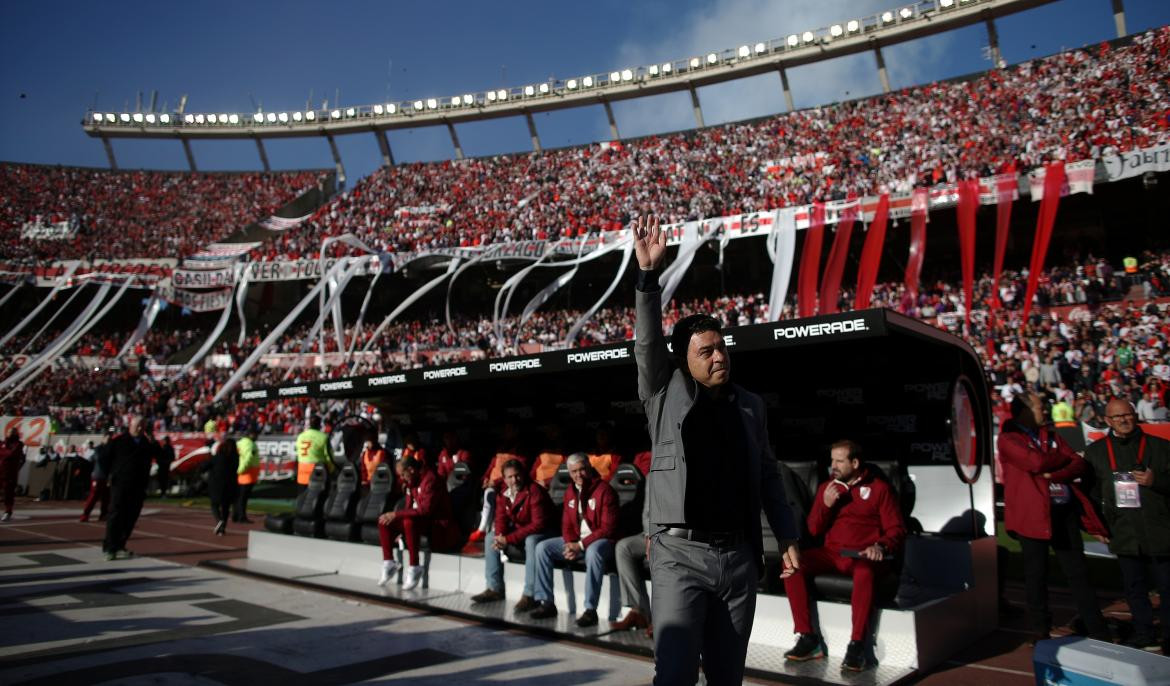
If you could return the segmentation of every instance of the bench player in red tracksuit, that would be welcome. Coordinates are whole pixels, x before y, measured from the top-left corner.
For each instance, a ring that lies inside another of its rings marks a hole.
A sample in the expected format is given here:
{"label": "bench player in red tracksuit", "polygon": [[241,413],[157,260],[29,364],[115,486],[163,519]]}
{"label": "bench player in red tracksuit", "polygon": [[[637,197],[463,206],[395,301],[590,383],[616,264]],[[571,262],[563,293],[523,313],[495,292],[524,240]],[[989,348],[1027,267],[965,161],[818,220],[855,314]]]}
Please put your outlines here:
{"label": "bench player in red tracksuit", "polygon": [[378,521],[379,534],[383,555],[383,571],[378,584],[383,587],[399,569],[399,563],[393,559],[391,546],[399,536],[403,538],[409,557],[402,584],[404,590],[412,590],[421,579],[423,570],[419,563],[419,551],[423,534],[428,536],[430,549],[437,551],[450,550],[459,544],[459,535],[446,485],[438,477],[436,472],[411,457],[398,461],[406,491],[406,503],[404,509],[382,514]]}
{"label": "bench player in red tracksuit", "polygon": [[883,561],[902,546],[906,532],[896,494],[888,483],[878,478],[862,463],[860,446],[848,440],[833,444],[830,451],[832,480],[820,485],[807,521],[809,533],[814,536],[824,535],[824,547],[801,551],[801,567],[784,582],[796,630],[800,635],[796,646],[785,654],[786,659],[797,660],[821,659],[825,655],[822,638],[811,626],[807,580],[825,572],[852,575],[852,633],[843,664],[844,669],[859,671],[866,667],[863,651],[869,617],[873,604],[875,581],[889,563]]}

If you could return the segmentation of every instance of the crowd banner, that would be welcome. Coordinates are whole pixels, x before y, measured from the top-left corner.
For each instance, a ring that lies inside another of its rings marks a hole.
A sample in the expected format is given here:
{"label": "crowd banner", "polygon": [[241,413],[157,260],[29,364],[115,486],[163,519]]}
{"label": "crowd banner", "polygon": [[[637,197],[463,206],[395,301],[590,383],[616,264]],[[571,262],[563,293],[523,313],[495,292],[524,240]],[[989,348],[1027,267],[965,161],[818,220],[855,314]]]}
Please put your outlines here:
{"label": "crowd banner", "polygon": [[622,245],[623,253],[621,263],[614,278],[609,286],[599,299],[575,322],[568,332],[565,338],[566,345],[575,340],[580,331],[612,294],[619,284],[628,268],[633,252],[634,242],[631,234],[622,243],[611,246],[606,250]]}
{"label": "crowd banner", "polygon": [[[221,315],[215,327],[196,352],[182,367],[179,376],[184,376],[207,355],[226,327],[232,312],[231,307],[224,307]],[[243,290],[247,288],[247,275],[239,279],[236,285],[237,290]],[[237,273],[243,271],[243,265],[236,265],[234,269]],[[241,319],[241,329],[244,323]]]}
{"label": "crowd banner", "polygon": [[441,275],[430,280],[405,299],[393,310],[388,314],[374,331],[363,347],[363,352],[369,351],[373,347],[382,331],[402,312],[428,292],[450,278],[457,270],[461,261],[460,257],[452,257],[447,266],[447,270]]}
{"label": "crowd banner", "polygon": [[1111,182],[1139,176],[1147,172],[1161,172],[1170,171],[1170,142],[1153,147],[1122,153],[1117,155],[1102,157],[1101,161],[1103,166],[1105,179]]}
{"label": "crowd banner", "polygon": [[978,207],[978,181],[974,179],[967,179],[959,182],[959,197],[957,213],[961,269],[964,303],[964,319],[966,327],[970,328],[970,314],[973,308],[976,231],[976,215]]}
{"label": "crowd banner", "polygon": [[916,189],[912,197],[911,224],[911,235],[908,260],[906,266],[904,280],[907,291],[913,298],[917,297],[920,274],[925,254],[928,193],[926,189]]}
{"label": "crowd banner", "polygon": [[[217,403],[224,399],[247,374],[263,354],[276,343],[286,330],[300,315],[310,302],[317,298],[324,286],[325,280],[320,280],[253,351],[221,387],[212,400]],[[330,271],[335,271],[341,263],[337,263]]]}
{"label": "crowd banner", "polygon": [[860,260],[854,309],[860,310],[869,308],[884,246],[888,217],[889,195],[884,193],[880,199],[871,224],[868,229]]}
{"label": "crowd banner", "polygon": [[1043,267],[1060,199],[1060,190],[1065,183],[1064,166],[1063,162],[1056,162],[1049,165],[1046,171],[1044,195],[1039,211],[1028,280],[1023,308],[1023,319],[1027,321],[1039,281],[1040,272]]}
{"label": "crowd banner", "polygon": [[72,262],[66,269],[64,274],[58,278],[56,283],[43,301],[28,315],[0,339],[0,349],[2,349],[5,343],[18,333],[33,320],[48,303],[52,301],[58,291],[68,283],[78,267],[79,262]]}
{"label": "crowd banner", "polygon": [[15,429],[26,448],[41,448],[47,445],[52,434],[52,424],[50,416],[0,416],[0,427],[2,427],[2,435],[7,437],[10,432]]}
{"label": "crowd banner", "polygon": [[809,217],[809,225],[802,249],[802,255],[798,277],[798,317],[809,317],[816,314],[820,258],[822,249],[824,226],[824,204],[818,202],[813,205]]}
{"label": "crowd banner", "polygon": [[[1079,193],[1087,193],[1092,194],[1096,166],[1093,160],[1064,163],[1064,181],[1058,189],[1061,196]],[[1033,202],[1042,201],[1045,196],[1047,183],[1045,183],[1046,167],[1040,167],[1029,173],[1027,177],[1030,187],[1030,195]]]}
{"label": "crowd banner", "polygon": [[140,341],[141,341],[152,326],[159,312],[163,307],[163,301],[159,296],[157,285],[153,290],[144,308],[143,313],[137,326],[114,358],[120,360]]}
{"label": "crowd banner", "polygon": [[201,260],[218,261],[228,258],[237,258],[246,254],[255,248],[261,245],[261,242],[246,242],[244,243],[214,243],[210,244],[203,249],[188,257],[187,260],[197,261]]}
{"label": "crowd banner", "polygon": [[213,290],[192,290],[178,289],[165,282],[159,282],[156,288],[160,298],[170,304],[196,312],[208,312],[219,311],[231,305],[234,288],[230,286]]}
{"label": "crowd banner", "polygon": [[831,246],[824,276],[822,280],[819,299],[819,314],[831,314],[839,311],[840,288],[852,233],[859,203],[855,200],[844,206],[837,212],[838,220],[834,240]]}
{"label": "crowd banner", "polygon": [[682,227],[682,237],[674,262],[663,270],[660,278],[661,288],[661,304],[664,311],[668,306],[674,292],[685,274],[689,269],[696,253],[703,243],[714,235],[715,231],[704,232],[704,225],[717,225],[722,228],[722,220],[715,220],[709,224],[702,221],[688,221]]}
{"label": "crowd banner", "polygon": [[223,268],[199,270],[193,269],[176,269],[172,272],[171,279],[173,285],[177,288],[220,288],[234,285],[236,275],[232,267],[228,266]]}
{"label": "crowd banner", "polygon": [[993,310],[998,309],[1001,305],[999,294],[999,285],[1002,274],[1004,257],[1010,230],[1010,220],[1013,201],[1018,195],[1014,176],[1002,175],[996,179],[997,213],[997,222],[995,251],[993,267],[992,299],[991,306]]}
{"label": "crowd banner", "polygon": [[773,262],[773,271],[768,303],[769,321],[773,322],[778,321],[786,299],[789,287],[795,250],[796,227],[795,218],[797,207],[788,207],[777,211],[772,230],[767,237],[767,250]]}

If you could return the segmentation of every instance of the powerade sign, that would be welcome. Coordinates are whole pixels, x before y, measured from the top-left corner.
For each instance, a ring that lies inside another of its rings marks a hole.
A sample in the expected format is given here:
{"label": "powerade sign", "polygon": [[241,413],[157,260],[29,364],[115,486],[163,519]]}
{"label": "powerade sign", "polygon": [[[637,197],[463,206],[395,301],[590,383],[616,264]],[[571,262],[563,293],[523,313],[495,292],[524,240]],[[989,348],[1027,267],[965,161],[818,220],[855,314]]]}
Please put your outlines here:
{"label": "powerade sign", "polygon": [[[553,351],[508,359],[481,359],[448,366],[395,371],[365,376],[308,382],[274,388],[241,390],[236,397],[239,402],[262,402],[275,399],[308,397],[373,398],[406,388],[465,382],[504,377],[520,377],[531,374],[586,370],[623,365],[634,367],[634,344],[629,342],[595,347]],[[885,335],[887,310],[869,310],[788,322],[728,328],[724,333],[725,343],[739,352],[811,344],[843,338]],[[834,398],[841,404],[856,404],[857,400],[848,389],[835,389],[842,393]]]}

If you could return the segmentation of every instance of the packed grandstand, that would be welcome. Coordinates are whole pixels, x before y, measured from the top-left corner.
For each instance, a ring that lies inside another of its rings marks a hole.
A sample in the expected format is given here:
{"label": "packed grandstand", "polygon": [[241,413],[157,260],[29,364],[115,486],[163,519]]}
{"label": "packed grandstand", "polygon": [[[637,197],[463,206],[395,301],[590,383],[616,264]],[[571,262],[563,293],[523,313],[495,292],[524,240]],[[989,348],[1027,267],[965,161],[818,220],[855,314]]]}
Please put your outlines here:
{"label": "packed grandstand", "polygon": [[[274,334],[260,362],[248,365],[241,388],[430,366],[471,358],[508,356],[567,346],[585,347],[633,339],[633,310],[628,298],[618,294],[590,308],[610,277],[593,275],[572,300],[558,296],[529,311],[492,314],[487,299],[421,300],[381,327],[375,326],[398,302],[377,297],[361,327],[353,319],[367,310],[361,292],[341,300],[347,315],[337,331],[311,308],[285,328],[283,320],[328,266],[324,259],[373,254],[384,267],[398,255],[619,234],[634,215],[650,213],[681,223],[863,198],[908,196],[917,190],[944,196],[965,179],[1018,178],[1037,195],[1036,172],[1053,163],[1094,165],[1136,151],[1161,150],[1170,142],[1170,27],[961,79],[909,88],[892,94],[687,132],[541,152],[386,167],[336,193],[330,171],[231,173],[121,172],[8,163],[0,164],[0,275],[7,284],[0,297],[28,289],[3,307],[5,322],[27,324],[0,342],[1,383],[46,354],[53,359],[38,373],[0,390],[0,415],[50,415],[60,431],[89,433],[124,424],[131,413],[145,413],[160,431],[198,430],[217,416],[235,431],[293,433],[311,410],[336,418],[360,409],[356,404],[292,400],[237,404],[219,392],[252,352]],[[1058,249],[1040,271],[1023,268],[1029,248],[1019,238],[1001,275],[983,252],[971,299],[965,296],[954,242],[927,257],[922,283],[912,285],[893,274],[905,258],[889,254],[870,305],[892,309],[964,336],[984,360],[999,402],[1025,384],[1041,382],[1054,396],[1068,395],[1083,420],[1096,422],[1109,395],[1155,396],[1164,408],[1170,364],[1163,299],[1170,294],[1170,251],[1159,236],[1120,247],[1088,242]],[[704,276],[694,276],[665,312],[666,325],[693,312],[713,312],[729,327],[793,317],[800,311],[795,291],[771,304],[766,276],[721,282],[745,251],[764,254],[764,240],[753,238]],[[87,291],[122,284],[117,275],[139,278],[106,318],[78,332],[73,319],[96,306]],[[303,270],[300,280],[258,279],[241,296],[240,273],[265,273],[260,263]],[[478,275],[486,290],[499,289],[509,265],[498,263]],[[411,293],[425,269],[411,266],[399,284],[381,284],[396,293]],[[848,284],[830,295],[842,310],[855,306],[854,288]],[[945,226],[953,199],[929,207],[932,225]],[[1029,280],[1038,274],[1035,309],[1024,308]],[[324,199],[306,210],[303,199],[314,188]],[[1162,168],[1155,164],[1140,182],[1156,184]],[[358,274],[369,292],[382,275]],[[1099,208],[1074,204],[1068,213],[1100,212]],[[1079,183],[1069,171],[1067,192]]]}

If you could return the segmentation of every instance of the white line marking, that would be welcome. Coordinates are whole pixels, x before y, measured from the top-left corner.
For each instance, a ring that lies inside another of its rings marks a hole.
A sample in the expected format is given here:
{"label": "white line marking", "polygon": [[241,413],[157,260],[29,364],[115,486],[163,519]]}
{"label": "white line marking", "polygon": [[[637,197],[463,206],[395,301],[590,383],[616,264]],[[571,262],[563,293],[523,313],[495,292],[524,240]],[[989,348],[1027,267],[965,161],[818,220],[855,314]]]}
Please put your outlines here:
{"label": "white line marking", "polygon": [[998,667],[988,665],[972,664],[951,660],[946,662],[947,665],[959,667],[968,667],[1003,673],[1023,676],[1032,679],[1036,678],[1033,673],[1024,671]]}

